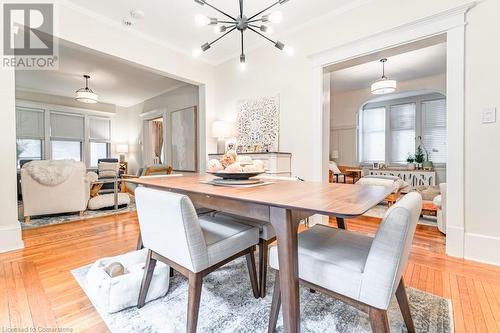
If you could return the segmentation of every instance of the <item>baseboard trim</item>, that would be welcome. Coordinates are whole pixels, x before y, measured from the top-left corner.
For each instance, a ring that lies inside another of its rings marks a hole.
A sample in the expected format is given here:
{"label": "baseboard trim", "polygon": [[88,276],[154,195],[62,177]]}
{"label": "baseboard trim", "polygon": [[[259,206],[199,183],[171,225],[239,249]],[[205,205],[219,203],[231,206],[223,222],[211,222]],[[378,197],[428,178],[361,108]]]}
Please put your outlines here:
{"label": "baseboard trim", "polygon": [[464,258],[464,228],[460,227],[448,225],[446,227],[446,254],[453,257]]}
{"label": "baseboard trim", "polygon": [[495,237],[472,233],[465,233],[465,245],[464,258],[470,260],[493,265],[500,266],[500,252],[497,250],[500,249],[500,237]]}
{"label": "baseboard trim", "polygon": [[12,251],[24,248],[24,243],[22,239],[22,233],[20,224],[17,221],[17,225],[9,226],[0,226],[0,253]]}

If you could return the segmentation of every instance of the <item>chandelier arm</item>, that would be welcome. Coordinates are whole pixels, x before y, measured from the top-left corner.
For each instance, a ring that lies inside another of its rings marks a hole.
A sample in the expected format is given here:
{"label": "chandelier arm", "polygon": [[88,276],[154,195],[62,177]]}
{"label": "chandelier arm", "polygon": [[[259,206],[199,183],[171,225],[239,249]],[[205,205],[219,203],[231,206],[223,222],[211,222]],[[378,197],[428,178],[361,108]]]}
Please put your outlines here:
{"label": "chandelier arm", "polygon": [[219,23],[226,24],[236,24],[236,21],[227,21],[217,20],[218,25]]}
{"label": "chandelier arm", "polygon": [[232,16],[226,13],[212,5],[207,2],[204,2],[204,4],[205,4],[211,8],[224,15],[225,16],[230,18],[234,21],[237,21],[235,20],[237,19]]}
{"label": "chandelier arm", "polygon": [[269,41],[274,44],[275,44],[277,43],[263,34],[257,31],[253,28],[250,26],[248,26],[248,29],[252,31]]}
{"label": "chandelier arm", "polygon": [[264,19],[261,18],[257,19],[250,20],[246,23],[249,23],[262,22],[263,20]]}
{"label": "chandelier arm", "polygon": [[257,16],[258,16],[263,13],[267,11],[280,3],[280,1],[277,1],[277,2],[271,5],[259,12],[250,17],[248,20],[251,20]]}
{"label": "chandelier arm", "polygon": [[233,28],[229,30],[225,33],[221,35],[221,36],[209,43],[207,44],[210,46],[218,41],[236,29],[236,27],[233,27]]}

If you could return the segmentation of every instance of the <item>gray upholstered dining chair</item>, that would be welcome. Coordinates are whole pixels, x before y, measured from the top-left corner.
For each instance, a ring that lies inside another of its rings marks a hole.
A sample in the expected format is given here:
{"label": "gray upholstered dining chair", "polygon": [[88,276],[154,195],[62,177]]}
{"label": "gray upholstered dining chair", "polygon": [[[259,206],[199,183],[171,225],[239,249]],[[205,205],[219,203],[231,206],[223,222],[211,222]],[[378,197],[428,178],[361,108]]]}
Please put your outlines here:
{"label": "gray upholstered dining chair", "polygon": [[[422,197],[416,192],[410,192],[388,210],[374,238],[351,232],[322,225],[317,225],[299,234],[298,241],[299,278],[301,283],[308,287],[331,296],[351,305],[369,314],[372,329],[374,333],[390,332],[387,313],[391,298],[395,293],[408,331],[415,332],[402,275],[406,266],[422,204]],[[281,301],[280,296],[279,273],[277,271],[269,323],[269,332],[275,331]],[[270,267],[278,269],[278,255],[276,247],[270,249]]]}
{"label": "gray upholstered dining chair", "polygon": [[259,232],[258,228],[238,223],[228,216],[216,217],[207,215],[198,217],[190,199],[184,195],[143,187],[135,189],[137,210],[143,244],[149,250],[138,302],[138,308],[144,306],[146,297],[153,273],[156,261],[159,260],[171,266],[178,272],[187,277],[189,281],[187,332],[192,333],[196,331],[203,277],[225,264],[242,256],[246,256],[247,265],[254,297],[259,299],[259,290],[257,280],[254,255],[255,246],[259,241]]}

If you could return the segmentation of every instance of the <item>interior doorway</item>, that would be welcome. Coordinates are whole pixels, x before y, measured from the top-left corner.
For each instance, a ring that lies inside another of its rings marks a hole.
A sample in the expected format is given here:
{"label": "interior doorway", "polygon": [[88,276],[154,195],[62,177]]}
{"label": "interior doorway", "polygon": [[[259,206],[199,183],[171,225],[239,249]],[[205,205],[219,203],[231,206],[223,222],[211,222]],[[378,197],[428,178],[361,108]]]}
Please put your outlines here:
{"label": "interior doorway", "polygon": [[453,110],[453,117],[447,117],[447,135],[448,149],[447,154],[448,166],[446,171],[447,191],[446,205],[447,209],[447,223],[446,254],[462,258],[464,254],[465,220],[464,183],[465,167],[464,156],[465,114],[464,110],[465,54],[465,35],[466,13],[471,5],[458,7],[454,10],[408,24],[344,45],[339,46],[317,54],[311,57],[314,67],[314,84],[316,88],[315,105],[317,112],[315,119],[316,127],[320,129],[315,137],[318,148],[315,154],[314,161],[317,166],[314,171],[315,178],[325,181],[328,177],[329,146],[330,136],[330,74],[324,70],[328,67],[351,60],[369,56],[395,48],[442,36],[446,38],[446,104],[447,110]]}
{"label": "interior doorway", "polygon": [[165,148],[164,150],[165,142],[165,130],[163,116],[158,118],[152,119],[146,121],[148,130],[145,132],[146,138],[145,138],[148,142],[148,147],[147,158],[150,162],[150,164],[163,164],[165,161]]}

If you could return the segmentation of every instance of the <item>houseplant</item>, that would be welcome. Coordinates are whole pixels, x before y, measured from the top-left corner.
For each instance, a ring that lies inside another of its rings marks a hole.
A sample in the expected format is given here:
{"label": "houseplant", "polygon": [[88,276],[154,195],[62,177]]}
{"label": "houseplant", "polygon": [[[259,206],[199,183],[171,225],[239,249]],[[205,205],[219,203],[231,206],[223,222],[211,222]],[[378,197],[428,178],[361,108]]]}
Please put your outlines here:
{"label": "houseplant", "polygon": [[407,169],[410,170],[415,170],[415,158],[412,154],[408,154],[407,161],[406,159],[407,163]]}
{"label": "houseplant", "polygon": [[415,162],[417,163],[417,167],[420,168],[422,167],[422,164],[425,160],[425,156],[422,147],[419,145],[416,150],[415,155]]}

